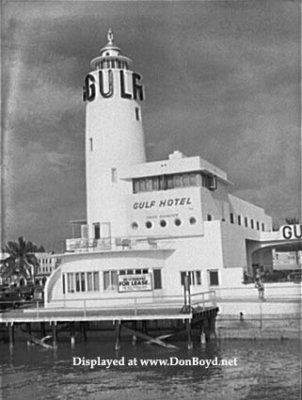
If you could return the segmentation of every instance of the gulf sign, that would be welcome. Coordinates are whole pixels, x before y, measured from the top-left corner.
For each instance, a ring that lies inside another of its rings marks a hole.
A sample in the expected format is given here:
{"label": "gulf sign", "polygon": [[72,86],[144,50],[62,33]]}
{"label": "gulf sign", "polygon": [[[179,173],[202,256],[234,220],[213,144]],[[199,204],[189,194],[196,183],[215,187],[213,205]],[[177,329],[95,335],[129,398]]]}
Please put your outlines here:
{"label": "gulf sign", "polygon": [[145,274],[133,275],[119,275],[118,278],[118,291],[121,292],[131,292],[144,291],[148,291],[152,290],[152,280],[150,272]]}
{"label": "gulf sign", "polygon": [[285,225],[280,228],[280,231],[283,239],[289,240],[292,239],[301,239],[302,237],[302,224],[298,224],[294,225]]}
{"label": "gulf sign", "polygon": [[[93,101],[97,95],[105,99],[110,98],[117,94],[124,99],[144,100],[144,94],[143,87],[141,83],[141,77],[138,73],[130,72],[126,73],[123,69],[115,73],[111,69],[104,71],[99,69],[98,74],[88,74],[85,79],[83,90],[83,100],[89,102]],[[128,77],[132,78],[129,81]]]}

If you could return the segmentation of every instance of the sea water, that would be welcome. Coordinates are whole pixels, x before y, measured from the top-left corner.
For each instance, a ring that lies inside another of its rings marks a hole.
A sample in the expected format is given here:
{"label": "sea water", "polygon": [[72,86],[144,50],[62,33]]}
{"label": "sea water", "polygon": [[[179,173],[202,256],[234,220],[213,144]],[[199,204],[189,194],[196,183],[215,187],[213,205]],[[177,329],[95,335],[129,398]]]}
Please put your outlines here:
{"label": "sea water", "polygon": [[80,341],[72,349],[69,342],[60,343],[57,350],[47,350],[37,346],[28,346],[24,343],[17,343],[11,352],[7,343],[0,343],[1,393],[3,400],[59,399],[64,400],[70,399],[93,400],[102,399],[161,400],[193,399],[216,400],[235,400],[239,399],[254,400],[300,400],[300,341],[266,341],[244,340],[214,341],[209,344],[194,343],[193,350],[187,350],[185,341],[174,343],[178,349],[167,349],[141,342],[133,346],[130,340],[123,340],[119,352],[114,351],[114,338],[95,338],[86,342]]}

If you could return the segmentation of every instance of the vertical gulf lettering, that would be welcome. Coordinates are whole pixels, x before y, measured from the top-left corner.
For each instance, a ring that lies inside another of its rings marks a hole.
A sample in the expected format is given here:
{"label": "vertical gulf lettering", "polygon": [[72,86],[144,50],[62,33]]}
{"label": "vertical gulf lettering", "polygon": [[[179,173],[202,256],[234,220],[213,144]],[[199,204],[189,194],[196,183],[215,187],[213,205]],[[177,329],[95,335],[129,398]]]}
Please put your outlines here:
{"label": "vertical gulf lettering", "polygon": [[83,96],[84,100],[91,101],[95,99],[96,92],[95,87],[95,79],[93,75],[89,74],[88,74],[85,79],[85,83]]}
{"label": "vertical gulf lettering", "polygon": [[140,83],[141,77],[139,74],[135,73],[132,74],[133,88],[133,96],[136,101],[138,99],[142,101],[144,100],[144,94],[143,87]]}
{"label": "vertical gulf lettering", "polygon": [[113,93],[113,75],[112,70],[108,70],[108,90],[105,92],[104,86],[105,88],[104,79],[105,72],[101,70],[99,72],[99,90],[102,97],[107,98],[112,97]]}
{"label": "vertical gulf lettering", "polygon": [[120,71],[120,82],[121,86],[120,84],[121,90],[121,97],[124,98],[130,99],[132,98],[131,94],[126,92],[125,83],[125,76],[124,71]]}

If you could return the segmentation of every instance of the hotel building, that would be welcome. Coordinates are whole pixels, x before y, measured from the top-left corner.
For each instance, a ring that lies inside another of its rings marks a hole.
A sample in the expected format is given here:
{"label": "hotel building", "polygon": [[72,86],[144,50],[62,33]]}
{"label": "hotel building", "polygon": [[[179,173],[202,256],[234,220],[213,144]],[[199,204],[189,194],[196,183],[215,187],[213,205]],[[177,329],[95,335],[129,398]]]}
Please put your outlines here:
{"label": "hotel building", "polygon": [[79,237],[66,240],[66,252],[60,255],[61,263],[47,281],[45,291],[45,307],[80,306],[82,300],[88,308],[117,302],[125,305],[129,296],[157,301],[168,296],[183,295],[184,275],[189,275],[192,293],[203,292],[213,288],[238,287],[242,285],[244,272],[253,276],[253,266],[272,262],[271,246],[260,252],[255,251],[269,241],[272,229],[272,220],[263,209],[232,195],[232,184],[226,172],[198,156],[186,157],[179,151],[174,151],[166,160],[151,162],[146,161],[141,105],[144,99],[144,90],[141,76],[132,69],[132,61],[121,53],[113,40],[113,33],[109,31],[107,44],[91,62],[91,72],[86,76],[83,96],[86,107],[85,155],[86,163],[87,221],[73,221],[74,226],[78,225]]}

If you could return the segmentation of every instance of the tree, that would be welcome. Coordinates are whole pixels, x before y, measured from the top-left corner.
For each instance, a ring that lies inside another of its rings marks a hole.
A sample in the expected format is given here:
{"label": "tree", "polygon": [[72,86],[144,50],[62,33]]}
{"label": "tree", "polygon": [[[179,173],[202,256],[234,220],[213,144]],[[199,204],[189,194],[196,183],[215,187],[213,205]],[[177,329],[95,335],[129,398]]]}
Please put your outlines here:
{"label": "tree", "polygon": [[9,241],[5,247],[2,251],[8,254],[8,257],[4,260],[2,269],[1,274],[3,278],[9,278],[15,275],[29,279],[34,283],[34,281],[38,265],[39,265],[38,261],[34,253],[38,251],[38,247],[29,241],[25,241],[23,237],[19,237],[17,242]]}

